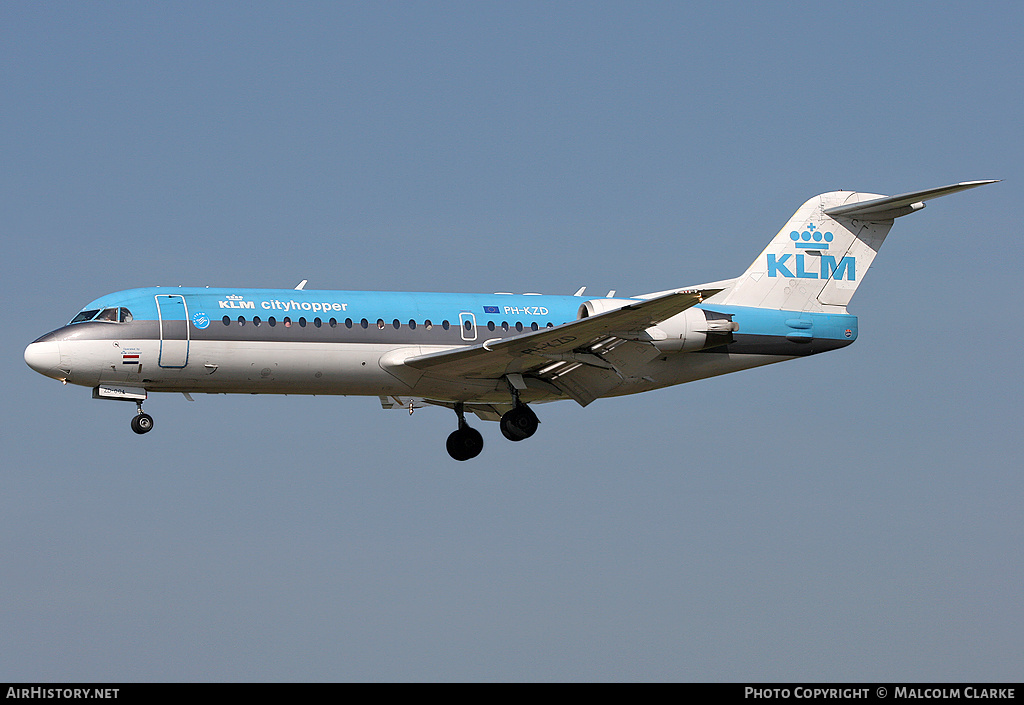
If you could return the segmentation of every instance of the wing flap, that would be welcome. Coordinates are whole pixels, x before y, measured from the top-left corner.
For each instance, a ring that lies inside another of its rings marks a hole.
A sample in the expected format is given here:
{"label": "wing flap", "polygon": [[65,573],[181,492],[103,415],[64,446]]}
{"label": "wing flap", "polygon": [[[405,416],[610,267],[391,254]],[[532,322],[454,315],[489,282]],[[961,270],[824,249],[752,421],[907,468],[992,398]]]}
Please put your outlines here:
{"label": "wing flap", "polygon": [[586,406],[607,392],[622,384],[622,378],[612,370],[581,366],[559,375],[553,377],[550,382],[566,395],[582,406]]}

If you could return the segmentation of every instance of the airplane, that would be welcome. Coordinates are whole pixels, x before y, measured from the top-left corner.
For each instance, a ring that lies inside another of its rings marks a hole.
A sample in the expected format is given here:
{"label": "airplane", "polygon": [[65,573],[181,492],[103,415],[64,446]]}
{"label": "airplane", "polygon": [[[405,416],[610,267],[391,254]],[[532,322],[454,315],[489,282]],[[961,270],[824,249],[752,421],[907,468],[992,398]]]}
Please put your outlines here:
{"label": "airplane", "polygon": [[742,275],[734,279],[628,297],[584,297],[585,286],[572,295],[424,293],[305,290],[305,280],[294,289],[151,287],[115,292],[88,303],[70,322],[26,346],[25,363],[48,378],[92,388],[92,398],[135,402],[131,430],[145,435],[155,424],[142,407],[150,392],[180,392],[191,402],[193,393],[376,395],[383,408],[413,410],[430,404],[454,410],[458,424],[445,443],[450,457],[463,462],[480,454],[484,437],[466,421],[466,411],[499,424],[502,435],[513,442],[533,437],[540,423],[532,404],[570,399],[585,407],[598,398],[634,394],[846,347],[857,339],[859,321],[846,308],[896,218],[921,210],[928,200],[998,181],[985,179],[892,196],[846,191],[825,192],[805,202]]}

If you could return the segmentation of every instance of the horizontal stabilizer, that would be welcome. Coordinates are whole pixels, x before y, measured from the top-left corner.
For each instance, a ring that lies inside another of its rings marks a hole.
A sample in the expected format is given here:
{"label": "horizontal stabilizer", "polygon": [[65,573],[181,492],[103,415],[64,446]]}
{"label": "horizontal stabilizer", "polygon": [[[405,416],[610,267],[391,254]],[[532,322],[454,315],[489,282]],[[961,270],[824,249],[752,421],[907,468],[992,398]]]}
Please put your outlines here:
{"label": "horizontal stabilizer", "polygon": [[984,185],[998,182],[998,180],[982,180],[961,183],[888,197],[881,198],[825,209],[824,213],[831,217],[854,218],[865,221],[886,221],[911,213],[924,207],[924,201]]}

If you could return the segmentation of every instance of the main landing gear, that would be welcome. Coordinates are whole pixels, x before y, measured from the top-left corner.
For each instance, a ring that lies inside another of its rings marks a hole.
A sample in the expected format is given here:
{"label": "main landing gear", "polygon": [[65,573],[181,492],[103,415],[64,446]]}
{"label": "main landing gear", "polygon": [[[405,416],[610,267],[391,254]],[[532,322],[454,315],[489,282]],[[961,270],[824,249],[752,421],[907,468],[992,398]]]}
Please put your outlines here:
{"label": "main landing gear", "polygon": [[464,461],[476,457],[483,449],[483,438],[479,431],[469,426],[465,419],[463,403],[455,403],[455,411],[459,418],[458,429],[449,435],[446,444],[447,451],[452,458],[459,461]]}
{"label": "main landing gear", "polygon": [[[509,383],[513,398],[513,407],[501,416],[499,425],[503,435],[510,441],[521,441],[534,435],[538,427],[539,419],[530,407],[519,400],[518,390]],[[455,460],[464,461],[478,456],[483,449],[483,438],[479,432],[468,425],[465,419],[464,403],[458,402],[453,406],[458,418],[458,429],[449,435],[446,444],[449,455]]]}
{"label": "main landing gear", "polygon": [[131,427],[134,432],[138,434],[144,434],[152,430],[154,423],[152,417],[142,411],[142,403],[137,401],[137,414],[131,419]]}
{"label": "main landing gear", "polygon": [[521,375],[514,375],[505,377],[513,402],[513,408],[503,414],[500,420],[500,428],[503,435],[510,441],[520,441],[530,437],[536,432],[539,420],[534,412],[524,403],[520,401],[519,390],[526,388]]}
{"label": "main landing gear", "polygon": [[516,405],[502,416],[499,423],[502,434],[510,441],[520,441],[530,437],[536,432],[539,422],[537,416],[526,404],[519,402],[517,397]]}

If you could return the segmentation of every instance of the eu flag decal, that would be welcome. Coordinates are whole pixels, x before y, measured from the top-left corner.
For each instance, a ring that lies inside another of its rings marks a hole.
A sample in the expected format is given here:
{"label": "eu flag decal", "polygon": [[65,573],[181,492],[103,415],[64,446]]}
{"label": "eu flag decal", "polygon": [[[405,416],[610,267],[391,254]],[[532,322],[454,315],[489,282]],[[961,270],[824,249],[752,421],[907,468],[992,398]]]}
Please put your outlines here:
{"label": "eu flag decal", "polygon": [[484,306],[483,309],[485,314],[499,314],[499,307],[493,306]]}

